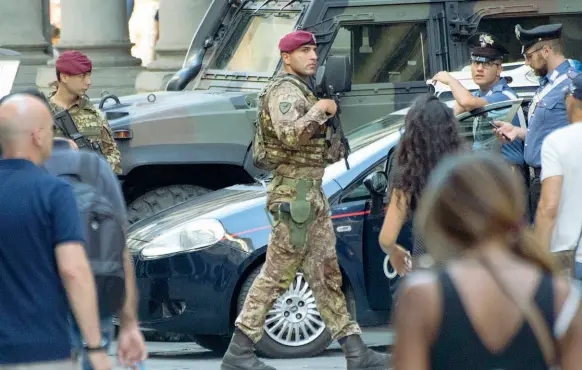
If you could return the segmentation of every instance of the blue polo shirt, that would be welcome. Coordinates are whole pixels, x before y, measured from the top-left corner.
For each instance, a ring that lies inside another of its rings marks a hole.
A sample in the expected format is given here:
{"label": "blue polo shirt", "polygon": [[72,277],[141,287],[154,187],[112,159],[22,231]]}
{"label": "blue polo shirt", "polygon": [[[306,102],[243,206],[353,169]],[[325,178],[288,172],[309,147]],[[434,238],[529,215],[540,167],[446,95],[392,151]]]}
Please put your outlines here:
{"label": "blue polo shirt", "polygon": [[571,79],[567,78],[556,84],[554,83],[563,75],[574,69],[567,60],[561,64],[548,76],[543,77],[540,81],[540,86],[537,91],[536,95],[540,93],[548,84],[554,86],[551,91],[544,96],[542,100],[538,102],[533,114],[529,120],[528,127],[528,131],[525,140],[524,160],[530,167],[541,167],[541,150],[543,141],[548,134],[559,128],[566,126],[568,123],[567,114],[565,105],[563,89],[571,83]]}
{"label": "blue polo shirt", "polygon": [[[518,95],[514,91],[507,83],[506,79],[502,77],[489,91],[485,92],[480,90],[473,92],[473,95],[485,99],[490,104],[510,100],[518,99]],[[507,160],[516,165],[523,165],[524,161],[524,156],[523,152],[524,144],[522,140],[516,140],[508,144],[503,144],[501,148],[501,153]],[[519,115],[518,117],[517,113],[512,122],[514,126],[520,127]]]}
{"label": "blue polo shirt", "polygon": [[53,176],[29,161],[18,159],[1,159],[0,165],[0,365],[62,360],[71,357],[71,348],[68,318],[70,310],[66,294],[59,275],[55,254],[56,246],[64,242],[83,242],[83,231],[72,188],[64,181]]}

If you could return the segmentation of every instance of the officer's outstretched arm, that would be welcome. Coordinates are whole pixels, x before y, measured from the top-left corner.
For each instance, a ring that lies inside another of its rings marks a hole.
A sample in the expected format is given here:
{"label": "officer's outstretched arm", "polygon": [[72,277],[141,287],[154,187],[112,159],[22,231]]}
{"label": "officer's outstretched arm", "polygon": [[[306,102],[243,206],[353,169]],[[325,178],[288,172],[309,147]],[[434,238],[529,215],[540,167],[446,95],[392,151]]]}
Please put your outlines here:
{"label": "officer's outstretched arm", "polygon": [[289,82],[285,82],[271,92],[268,102],[268,107],[274,129],[279,139],[286,146],[293,149],[297,149],[308,141],[314,134],[320,125],[323,125],[330,117],[318,104],[308,109],[311,104],[303,94],[299,88]]}
{"label": "officer's outstretched arm", "polygon": [[465,111],[469,111],[486,106],[489,102],[485,99],[480,97],[473,96],[458,80],[452,80],[450,86],[450,87],[457,104],[462,110],[455,109],[457,114],[461,113]]}

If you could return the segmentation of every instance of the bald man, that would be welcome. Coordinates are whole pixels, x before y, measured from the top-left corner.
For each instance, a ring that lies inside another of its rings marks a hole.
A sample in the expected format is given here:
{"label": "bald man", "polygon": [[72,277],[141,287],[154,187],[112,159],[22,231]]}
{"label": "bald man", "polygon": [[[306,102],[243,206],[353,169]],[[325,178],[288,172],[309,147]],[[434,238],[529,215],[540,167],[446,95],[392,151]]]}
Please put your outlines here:
{"label": "bald man", "polygon": [[51,155],[53,142],[52,115],[43,101],[33,96],[16,94],[4,100],[0,105],[0,144],[3,148],[3,158],[0,162],[0,254],[0,367],[4,370],[20,369],[22,365],[31,370],[80,369],[80,363],[72,351],[69,334],[68,313],[72,310],[80,326],[90,352],[90,358],[95,370],[112,369],[111,361],[102,347],[102,340],[97,310],[95,285],[83,245],[84,240],[80,217],[71,187],[66,182],[51,175],[39,167]]}

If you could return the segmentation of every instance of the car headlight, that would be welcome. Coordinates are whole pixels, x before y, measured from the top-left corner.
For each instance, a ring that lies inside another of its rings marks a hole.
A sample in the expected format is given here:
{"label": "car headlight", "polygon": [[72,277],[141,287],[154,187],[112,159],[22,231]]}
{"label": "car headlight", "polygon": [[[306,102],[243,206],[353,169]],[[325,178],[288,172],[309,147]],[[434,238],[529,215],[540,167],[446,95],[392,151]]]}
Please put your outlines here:
{"label": "car headlight", "polygon": [[210,219],[200,219],[180,225],[163,233],[152,240],[141,250],[140,257],[146,260],[166,257],[177,254],[200,249],[213,245],[225,237],[225,230],[222,224],[218,220]]}

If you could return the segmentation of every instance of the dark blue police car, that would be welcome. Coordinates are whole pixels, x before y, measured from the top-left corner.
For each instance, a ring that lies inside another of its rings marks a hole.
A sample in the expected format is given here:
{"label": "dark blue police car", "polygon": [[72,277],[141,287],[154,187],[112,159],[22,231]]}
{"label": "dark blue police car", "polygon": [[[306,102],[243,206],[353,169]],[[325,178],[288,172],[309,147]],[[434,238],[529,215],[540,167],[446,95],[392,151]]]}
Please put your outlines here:
{"label": "dark blue police car", "polygon": [[[230,338],[234,322],[249,289],[264,262],[270,227],[265,210],[265,184],[232,186],[185,202],[130,227],[128,245],[134,255],[140,299],[139,318],[143,328],[166,332],[190,334],[201,346],[218,351],[224,350]],[[397,279],[387,257],[379,247],[378,238],[385,213],[385,196],[391,156],[399,139],[407,110],[401,110],[367,124],[347,134],[353,152],[349,157],[350,171],[342,160],[326,168],[323,187],[330,203],[334,227],[337,237],[337,253],[343,277],[343,288],[351,315],[363,326],[374,326],[388,323],[392,301],[389,285]],[[266,319],[264,335],[256,350],[262,355],[272,357],[304,357],[318,354],[330,344],[331,337],[319,313],[311,290],[300,272],[291,286],[274,304]],[[518,100],[493,104],[459,116],[462,132],[471,141],[475,119],[512,119],[505,116],[523,101]],[[410,246],[410,229],[404,228],[398,242]]]}

